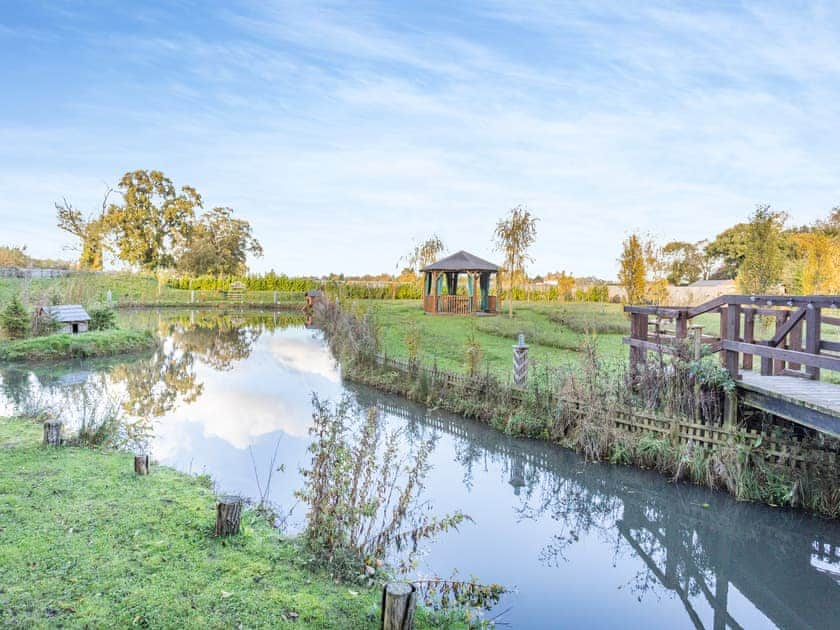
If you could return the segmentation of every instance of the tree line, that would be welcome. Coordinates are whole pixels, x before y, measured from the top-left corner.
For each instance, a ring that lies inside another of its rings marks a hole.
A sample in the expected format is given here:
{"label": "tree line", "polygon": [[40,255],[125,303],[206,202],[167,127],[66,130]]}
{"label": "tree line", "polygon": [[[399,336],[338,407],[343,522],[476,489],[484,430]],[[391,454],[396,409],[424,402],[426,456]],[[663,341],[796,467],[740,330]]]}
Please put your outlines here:
{"label": "tree line", "polygon": [[[105,253],[109,253],[128,265],[142,270],[155,272],[171,269],[191,275],[210,274],[245,274],[247,255],[261,256],[263,251],[248,221],[234,217],[234,210],[228,207],[214,207],[205,211],[203,198],[194,187],[184,185],[179,188],[159,170],[135,170],[124,174],[117,187],[106,192],[99,210],[87,216],[65,199],[56,205],[58,227],[78,239],[79,267],[86,270],[103,270]],[[118,201],[110,201],[115,194]]]}
{"label": "tree line", "polygon": [[693,243],[672,241],[660,246],[652,238],[633,233],[623,241],[619,264],[619,282],[625,289],[630,303],[660,303],[667,298],[667,285],[687,285],[702,279],[734,279],[740,291],[746,294],[786,293],[795,294],[840,294],[840,207],[833,208],[827,217],[808,225],[790,226],[788,213],[775,210],[770,205],[758,205],[746,221],[726,229],[713,239]]}

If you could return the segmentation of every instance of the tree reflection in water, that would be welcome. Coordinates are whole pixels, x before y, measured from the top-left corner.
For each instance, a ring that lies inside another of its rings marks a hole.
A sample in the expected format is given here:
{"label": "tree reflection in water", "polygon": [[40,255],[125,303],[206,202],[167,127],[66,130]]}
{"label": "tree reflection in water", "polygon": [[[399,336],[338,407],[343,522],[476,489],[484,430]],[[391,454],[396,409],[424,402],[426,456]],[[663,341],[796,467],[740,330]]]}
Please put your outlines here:
{"label": "tree reflection in water", "polygon": [[729,604],[732,587],[779,627],[831,627],[836,621],[832,603],[840,592],[840,531],[834,523],[817,519],[801,512],[777,510],[761,505],[738,503],[727,495],[688,485],[667,483],[656,473],[617,466],[587,464],[570,451],[542,443],[511,438],[478,423],[410,405],[405,401],[350,385],[362,405],[376,404],[404,421],[410,435],[421,436],[440,431],[454,437],[456,460],[464,471],[463,482],[469,489],[476,465],[487,471],[493,462],[504,472],[503,482],[511,486],[512,502],[518,519],[551,521],[556,529],[540,550],[539,561],[547,566],[563,566],[568,551],[578,544],[601,544],[613,550],[615,564],[623,556],[644,567],[625,585],[640,599],[676,594],[693,626],[705,627],[700,610],[711,610],[713,628],[742,628]]}
{"label": "tree reflection in water", "polygon": [[72,387],[92,380],[95,374],[102,374],[114,389],[123,389],[122,406],[124,412],[135,418],[151,419],[163,416],[181,404],[194,402],[202,395],[204,386],[199,380],[197,368],[201,363],[217,371],[231,370],[236,363],[249,358],[262,332],[303,325],[303,317],[297,314],[273,313],[234,313],[195,310],[170,314],[165,318],[155,311],[134,312],[127,317],[134,323],[155,328],[163,341],[155,351],[128,362],[122,356],[113,359],[82,362],[76,361],[37,370],[11,367],[2,371],[2,394],[18,411],[46,392],[54,402],[73,391]]}

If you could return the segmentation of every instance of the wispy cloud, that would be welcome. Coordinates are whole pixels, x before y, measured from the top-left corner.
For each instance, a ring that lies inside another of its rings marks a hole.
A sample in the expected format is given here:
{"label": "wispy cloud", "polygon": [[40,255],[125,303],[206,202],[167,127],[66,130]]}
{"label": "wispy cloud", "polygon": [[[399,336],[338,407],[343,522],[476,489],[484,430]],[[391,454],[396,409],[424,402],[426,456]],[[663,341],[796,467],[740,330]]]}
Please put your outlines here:
{"label": "wispy cloud", "polygon": [[[0,105],[0,161],[5,173],[0,208],[8,241],[27,240],[35,252],[53,256],[63,239],[53,231],[52,202],[60,193],[93,207],[101,193],[101,179],[115,180],[127,168],[160,167],[178,181],[196,185],[210,203],[232,205],[252,220],[268,254],[255,266],[299,273],[390,271],[412,239],[436,230],[452,246],[492,257],[489,244],[493,223],[508,207],[524,201],[542,218],[536,267],[613,276],[621,238],[631,229],[649,230],[664,238],[699,239],[743,218],[755,203],[772,202],[804,222],[824,214],[840,197],[836,167],[840,112],[840,59],[836,54],[840,14],[832,4],[714,4],[549,2],[398,6],[388,3],[296,2],[240,3],[215,11],[202,4],[156,5],[142,11],[118,5],[100,16],[77,6],[59,20],[46,11],[0,18],[0,62],[21,69],[8,92],[12,104]],[[34,42],[43,31],[55,40],[51,45]],[[56,77],[52,86],[38,82],[43,73]],[[22,210],[28,223],[12,220]]]}

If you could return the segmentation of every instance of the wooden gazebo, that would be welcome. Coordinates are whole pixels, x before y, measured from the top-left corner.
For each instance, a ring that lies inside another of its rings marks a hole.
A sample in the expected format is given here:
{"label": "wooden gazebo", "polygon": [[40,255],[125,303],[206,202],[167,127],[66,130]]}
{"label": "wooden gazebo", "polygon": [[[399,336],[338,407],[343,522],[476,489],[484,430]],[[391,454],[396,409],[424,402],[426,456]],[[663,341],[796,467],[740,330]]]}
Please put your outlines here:
{"label": "wooden gazebo", "polygon": [[[497,295],[490,295],[491,275],[498,273],[498,266],[464,251],[460,251],[421,269],[424,274],[424,291],[423,308],[426,313],[435,314],[496,314],[498,310]],[[459,294],[459,279],[461,275],[466,276],[466,285],[463,293]]]}

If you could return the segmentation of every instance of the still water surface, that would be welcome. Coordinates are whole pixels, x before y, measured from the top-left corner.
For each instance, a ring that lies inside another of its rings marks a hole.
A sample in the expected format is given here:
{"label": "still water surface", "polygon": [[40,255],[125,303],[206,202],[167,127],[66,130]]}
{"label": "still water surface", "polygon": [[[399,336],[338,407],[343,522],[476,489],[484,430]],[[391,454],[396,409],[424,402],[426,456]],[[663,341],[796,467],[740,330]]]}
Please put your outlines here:
{"label": "still water surface", "polygon": [[33,371],[1,366],[0,415],[29,397],[42,395],[63,401],[72,414],[86,388],[108,388],[138,416],[153,418],[152,454],[159,462],[193,473],[209,473],[222,491],[258,496],[251,452],[264,479],[276,444],[286,472],[274,474],[270,500],[292,511],[289,527],[300,529],[304,513],[292,495],[301,486],[300,467],[307,465],[312,392],[334,400],[347,393],[363,405],[380,405],[383,423],[402,429],[406,446],[433,435],[438,436],[424,493],[439,514],[462,510],[475,520],[429,543],[418,570],[424,574],[473,576],[515,588],[489,616],[500,613],[499,622],[515,628],[605,627],[686,628],[824,628],[840,626],[840,526],[799,513],[734,502],[730,497],[691,486],[671,484],[656,474],[624,467],[587,464],[572,452],[534,441],[509,438],[481,424],[419,406],[345,381],[318,333],[280,314],[230,316],[212,312],[140,312],[124,315],[156,329],[167,338],[162,352],[138,358],[68,364]]}

